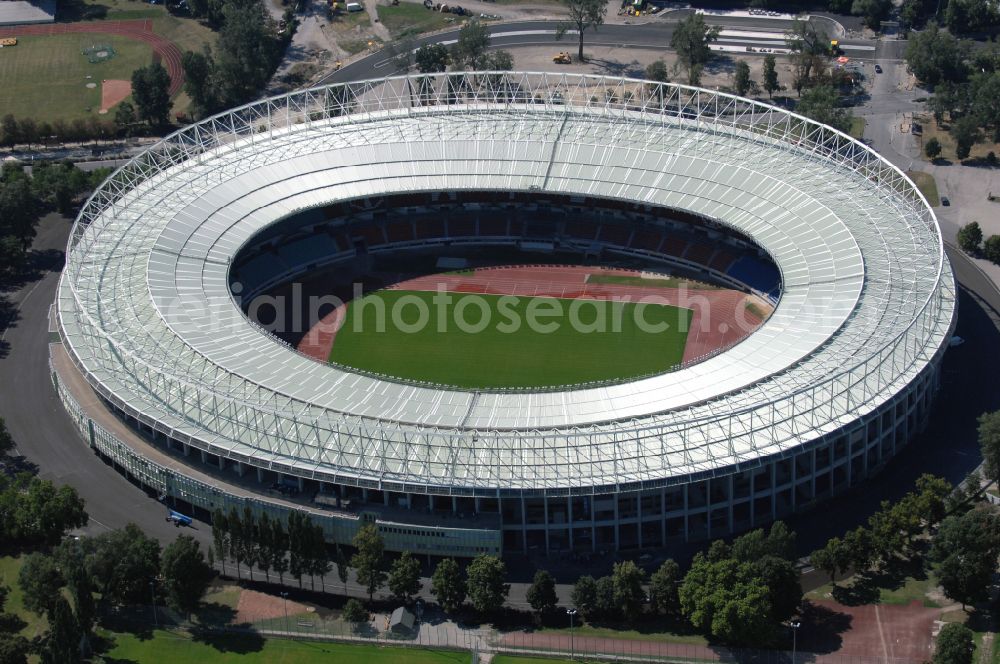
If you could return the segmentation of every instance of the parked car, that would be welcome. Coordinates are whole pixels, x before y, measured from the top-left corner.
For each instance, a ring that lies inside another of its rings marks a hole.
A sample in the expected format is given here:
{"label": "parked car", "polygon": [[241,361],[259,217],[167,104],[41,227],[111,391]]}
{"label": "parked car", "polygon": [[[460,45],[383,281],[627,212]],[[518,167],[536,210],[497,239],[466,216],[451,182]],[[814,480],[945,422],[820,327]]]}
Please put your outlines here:
{"label": "parked car", "polygon": [[876,64],[874,70],[875,68],[875,73],[879,74],[883,73],[883,70],[881,66],[882,65]]}
{"label": "parked car", "polygon": [[950,201],[948,197],[944,196],[943,195],[940,199],[940,201],[942,206],[950,206]]}

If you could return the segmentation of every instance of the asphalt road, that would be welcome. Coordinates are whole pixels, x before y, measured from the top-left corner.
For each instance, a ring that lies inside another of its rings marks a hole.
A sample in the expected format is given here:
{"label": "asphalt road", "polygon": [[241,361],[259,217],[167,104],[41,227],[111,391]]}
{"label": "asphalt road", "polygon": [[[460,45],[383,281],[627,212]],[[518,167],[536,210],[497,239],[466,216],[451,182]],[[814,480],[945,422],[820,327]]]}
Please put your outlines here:
{"label": "asphalt road", "polygon": [[[595,31],[588,31],[585,36],[585,47],[598,46],[662,50],[668,48],[676,23],[687,12],[672,12],[660,19],[639,25],[605,24]],[[489,47],[499,49],[514,49],[525,46],[550,45],[556,50],[576,51],[577,38],[575,33],[567,34],[562,41],[555,40],[557,21],[529,21],[504,23],[489,26],[492,38]],[[748,46],[759,48],[781,48],[785,46],[784,31],[791,26],[792,21],[754,17],[728,16],[724,17],[710,17],[712,23],[724,23],[724,29],[749,34],[732,36],[723,35],[718,43],[741,50]],[[384,50],[353,62],[321,79],[318,84],[378,78],[397,73],[390,53]],[[859,59],[873,59],[876,54],[876,42],[869,40],[848,38],[839,40],[847,55]],[[457,40],[459,29],[414,39],[413,48],[432,43],[451,44]],[[880,53],[880,57],[896,57],[891,52]],[[823,24],[831,20],[823,18]],[[762,36],[766,32],[773,36]]]}

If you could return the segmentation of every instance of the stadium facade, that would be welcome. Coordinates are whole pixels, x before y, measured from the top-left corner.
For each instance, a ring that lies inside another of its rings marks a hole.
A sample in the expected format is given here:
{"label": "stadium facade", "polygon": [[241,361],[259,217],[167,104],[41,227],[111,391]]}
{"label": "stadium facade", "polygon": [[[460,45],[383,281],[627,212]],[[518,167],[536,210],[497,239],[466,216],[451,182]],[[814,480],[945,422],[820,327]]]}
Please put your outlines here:
{"label": "stadium facade", "polygon": [[[362,523],[376,522],[390,550],[461,556],[498,552],[636,549],[727,535],[810,507],[871,477],[925,425],[956,313],[955,285],[934,213],[910,180],[865,145],[793,113],[719,92],[629,79],[538,73],[454,73],[350,83],[293,93],[242,107],[174,133],[120,169],[89,200],[74,226],[56,304],[58,340],[52,347],[52,375],[61,398],[88,443],[143,486],[194,512],[245,506],[279,515],[298,508],[323,525],[330,541],[347,542]],[[333,262],[411,244],[423,246],[540,244],[523,227],[449,234],[447,223],[421,232],[420,213],[442,198],[473,206],[557,200],[568,216],[575,209],[642,210],[645,220],[582,241],[560,223],[549,242],[650,257],[753,289],[777,301],[775,312],[740,344],[679,370],[626,382],[540,390],[466,391],[353,372],[306,358],[250,322],[233,296],[240,254],[286,218],[353,203],[379,232],[339,240],[335,228],[312,243],[301,232],[320,233],[321,220],[269,245],[278,270],[259,277],[259,288]],[[764,293],[717,257],[666,251],[674,231],[754,251],[780,275],[780,290]],[[377,203],[409,196],[413,217],[406,237],[393,239]],[[650,246],[648,225],[663,236]],[[292,484],[296,495],[269,490]]]}

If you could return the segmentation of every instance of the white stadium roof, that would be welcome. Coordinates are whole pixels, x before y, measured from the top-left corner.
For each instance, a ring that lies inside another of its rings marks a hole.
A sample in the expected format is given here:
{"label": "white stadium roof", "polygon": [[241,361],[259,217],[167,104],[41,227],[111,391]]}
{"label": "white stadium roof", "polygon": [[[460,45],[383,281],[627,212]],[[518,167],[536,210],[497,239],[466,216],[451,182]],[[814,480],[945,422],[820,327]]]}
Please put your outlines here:
{"label": "white stadium roof", "polygon": [[[775,108],[715,92],[625,79],[549,74],[441,75],[349,84],[294,93],[234,110],[172,135],[116,173],[89,201],[74,229],[59,297],[60,326],[73,358],[95,388],[118,406],[186,443],[234,459],[326,481],[450,491],[533,490],[669,482],[788,451],[848,424],[896,395],[934,359],[950,334],[955,307],[954,283],[933,212],[909,180],[867,147],[825,127]],[[365,196],[440,190],[544,192],[623,200],[696,212],[750,236],[770,254],[782,274],[782,296],[775,312],[757,332],[722,354],[681,370],[622,384],[557,391],[471,392],[383,380],[308,360],[249,323],[228,291],[230,259],[258,232],[297,211]]]}

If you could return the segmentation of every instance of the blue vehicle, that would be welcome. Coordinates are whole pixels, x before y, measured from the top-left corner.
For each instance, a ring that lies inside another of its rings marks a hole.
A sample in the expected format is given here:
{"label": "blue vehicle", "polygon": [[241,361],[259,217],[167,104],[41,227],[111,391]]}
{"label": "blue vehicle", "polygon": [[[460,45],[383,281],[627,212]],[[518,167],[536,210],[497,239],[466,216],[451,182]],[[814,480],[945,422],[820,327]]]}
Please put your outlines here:
{"label": "blue vehicle", "polygon": [[169,513],[166,520],[174,523],[175,527],[186,526],[190,526],[193,521],[191,517],[182,514],[173,510],[168,510]]}

